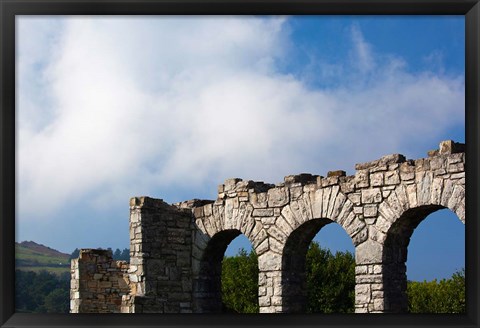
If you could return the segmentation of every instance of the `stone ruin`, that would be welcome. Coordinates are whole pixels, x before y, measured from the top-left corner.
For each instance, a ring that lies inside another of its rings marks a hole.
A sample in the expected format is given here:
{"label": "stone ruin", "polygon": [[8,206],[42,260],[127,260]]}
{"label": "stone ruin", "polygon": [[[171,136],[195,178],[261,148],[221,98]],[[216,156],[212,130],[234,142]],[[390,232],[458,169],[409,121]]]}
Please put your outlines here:
{"label": "stone ruin", "polygon": [[348,233],[355,247],[355,313],[407,312],[406,271],[407,248],[412,234],[419,223],[431,213],[444,208],[450,209],[465,224],[465,145],[451,141],[442,141],[438,150],[428,152],[428,158],[408,160],[401,154],[388,155],[374,161],[355,165],[355,175],[347,176],[344,171],[329,171],[326,177],[308,174],[286,176],[283,182],[276,185],[238,179],[229,179],[218,187],[218,197],[215,201],[195,199],[170,205],[161,200],[148,197],[135,197],[130,199],[130,263],[113,260],[110,250],[82,249],[78,258],[71,262],[71,313],[218,313],[222,311],[221,283],[221,262],[228,244],[240,234],[244,234],[250,241],[258,257],[259,274],[258,285],[258,300],[261,313],[297,313],[305,311],[306,301],[305,270],[305,254],[312,239],[323,226],[336,222]]}

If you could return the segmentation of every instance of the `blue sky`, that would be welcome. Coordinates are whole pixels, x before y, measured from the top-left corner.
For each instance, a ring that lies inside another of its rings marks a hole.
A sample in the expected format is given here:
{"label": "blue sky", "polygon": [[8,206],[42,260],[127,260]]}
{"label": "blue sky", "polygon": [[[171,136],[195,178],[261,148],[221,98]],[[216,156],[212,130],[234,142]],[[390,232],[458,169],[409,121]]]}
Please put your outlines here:
{"label": "blue sky", "polygon": [[[465,128],[464,103],[464,16],[404,16],[200,17],[80,17],[18,16],[17,21],[17,234],[16,241],[33,240],[68,253],[77,248],[99,247],[124,248],[129,244],[128,222],[130,197],[146,195],[171,203],[195,198],[216,199],[217,185],[232,177],[278,183],[287,175],[305,172],[323,175],[328,171],[342,169],[353,175],[355,164],[376,159],[386,154],[401,153],[410,158],[422,158],[442,140],[464,141]],[[415,231],[409,249],[407,277],[417,280],[447,277],[464,265],[464,225],[447,210],[428,217]],[[333,250],[354,250],[345,233],[331,224],[320,231],[314,239]],[[241,239],[228,248],[230,254],[240,247],[248,248],[248,243]]]}

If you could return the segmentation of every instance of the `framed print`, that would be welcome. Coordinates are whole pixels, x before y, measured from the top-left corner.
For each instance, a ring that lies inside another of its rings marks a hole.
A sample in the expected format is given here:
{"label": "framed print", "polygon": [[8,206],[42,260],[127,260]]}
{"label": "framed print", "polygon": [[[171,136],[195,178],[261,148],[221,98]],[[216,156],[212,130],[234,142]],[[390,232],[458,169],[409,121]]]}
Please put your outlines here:
{"label": "framed print", "polygon": [[421,326],[478,327],[478,203],[479,13],[478,1],[359,2],[314,0],[306,2],[164,1],[62,1],[54,2],[1,0],[1,119],[1,220],[0,320],[2,327],[31,326],[202,326],[221,325],[262,326]]}

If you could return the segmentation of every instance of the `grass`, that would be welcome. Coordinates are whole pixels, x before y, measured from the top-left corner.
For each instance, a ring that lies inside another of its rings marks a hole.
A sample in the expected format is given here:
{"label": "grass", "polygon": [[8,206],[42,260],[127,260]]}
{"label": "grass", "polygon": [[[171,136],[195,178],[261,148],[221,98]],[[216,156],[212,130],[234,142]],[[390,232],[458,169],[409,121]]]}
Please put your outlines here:
{"label": "grass", "polygon": [[16,269],[27,271],[31,271],[38,272],[44,270],[49,272],[54,273],[59,275],[70,271],[70,264],[69,255],[60,253],[57,255],[46,254],[39,251],[28,248],[23,246],[19,244],[16,244],[15,254],[16,264]]}

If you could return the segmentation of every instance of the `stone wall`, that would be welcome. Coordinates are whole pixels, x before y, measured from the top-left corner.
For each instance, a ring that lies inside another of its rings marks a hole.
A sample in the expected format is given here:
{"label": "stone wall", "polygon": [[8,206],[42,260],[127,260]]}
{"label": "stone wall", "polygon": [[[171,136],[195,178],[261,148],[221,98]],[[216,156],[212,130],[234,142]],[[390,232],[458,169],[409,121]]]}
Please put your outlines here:
{"label": "stone wall", "polygon": [[124,261],[113,261],[111,251],[104,250],[82,249],[78,258],[71,261],[71,290],[70,294],[71,302],[71,313],[85,312],[106,313],[117,313],[121,311],[122,296],[130,293],[129,279],[127,274],[128,264]]}
{"label": "stone wall", "polygon": [[131,263],[129,268],[130,294],[123,296],[123,312],[155,312],[159,313],[180,312],[221,312],[221,261],[228,245],[238,234],[244,234],[251,242],[258,256],[259,274],[258,302],[262,313],[302,312],[306,306],[305,271],[305,255],[312,238],[324,225],[338,223],[350,237],[355,248],[356,272],[355,305],[357,313],[402,312],[407,310],[405,265],[409,240],[416,226],[428,215],[439,209],[449,208],[465,223],[465,160],[464,145],[445,140],[437,150],[430,151],[427,158],[408,160],[401,154],[388,155],[374,161],[356,165],[355,175],[347,176],[344,171],[332,171],[323,176],[308,174],[290,175],[277,185],[238,179],[229,179],[219,186],[217,200],[195,200],[169,205],[160,200],[144,197],[131,199],[130,210]]}

